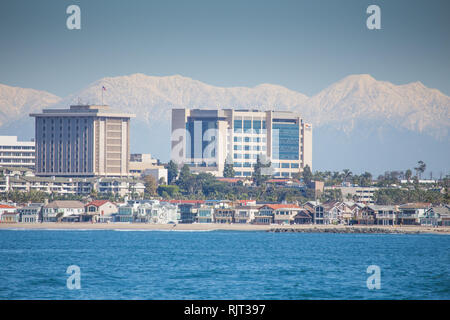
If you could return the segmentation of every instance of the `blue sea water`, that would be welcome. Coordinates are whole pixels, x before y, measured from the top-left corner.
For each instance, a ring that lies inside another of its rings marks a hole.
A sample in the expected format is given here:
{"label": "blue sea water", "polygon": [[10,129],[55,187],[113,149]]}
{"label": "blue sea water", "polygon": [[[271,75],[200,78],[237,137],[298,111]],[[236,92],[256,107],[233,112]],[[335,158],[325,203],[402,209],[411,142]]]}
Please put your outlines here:
{"label": "blue sea water", "polygon": [[[450,299],[449,265],[450,261],[450,235],[333,234],[305,233],[279,233],[224,231],[198,232],[151,231],[87,230],[0,230],[0,299]],[[366,280],[371,275],[366,272],[369,265],[378,265],[381,271],[381,288],[372,290],[367,289]],[[69,290],[66,285],[69,275],[65,272],[70,265],[80,266],[81,289]]]}

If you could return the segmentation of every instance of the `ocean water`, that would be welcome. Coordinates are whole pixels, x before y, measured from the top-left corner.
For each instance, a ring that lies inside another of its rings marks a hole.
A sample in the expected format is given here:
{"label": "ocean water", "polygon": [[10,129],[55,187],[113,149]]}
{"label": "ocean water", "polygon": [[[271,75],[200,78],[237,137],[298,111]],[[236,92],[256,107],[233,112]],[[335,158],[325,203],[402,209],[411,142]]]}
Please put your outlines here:
{"label": "ocean water", "polygon": [[[157,231],[80,230],[0,230],[0,299],[450,299],[450,235],[337,234],[245,232],[231,231],[191,232]],[[73,264],[80,268],[80,289],[68,290],[66,269]],[[369,290],[366,283],[368,276],[367,269],[371,264],[380,267],[380,289]]]}

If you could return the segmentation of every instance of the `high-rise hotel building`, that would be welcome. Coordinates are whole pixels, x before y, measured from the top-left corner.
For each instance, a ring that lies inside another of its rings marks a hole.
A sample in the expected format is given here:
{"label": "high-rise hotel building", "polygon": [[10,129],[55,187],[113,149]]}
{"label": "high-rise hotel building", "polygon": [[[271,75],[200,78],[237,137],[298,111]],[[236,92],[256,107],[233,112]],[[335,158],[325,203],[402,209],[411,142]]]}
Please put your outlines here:
{"label": "high-rise hotel building", "polygon": [[230,109],[214,110],[187,109],[172,109],[172,135],[171,139],[172,147],[171,159],[180,164],[188,164],[193,172],[209,172],[217,176],[222,176],[225,162],[232,163],[237,177],[251,177],[258,156],[267,163],[271,162],[271,173],[275,177],[290,177],[299,172],[308,164],[312,169],[312,125],[307,123],[296,113],[279,111],[237,110]]}
{"label": "high-rise hotel building", "polygon": [[30,114],[35,120],[36,164],[36,175],[43,176],[69,176],[74,177],[107,176],[120,177],[129,175],[128,163],[130,154],[129,145],[129,127],[130,119],[135,115],[111,111],[108,106],[90,105],[73,105],[68,109],[44,109],[42,113]]}

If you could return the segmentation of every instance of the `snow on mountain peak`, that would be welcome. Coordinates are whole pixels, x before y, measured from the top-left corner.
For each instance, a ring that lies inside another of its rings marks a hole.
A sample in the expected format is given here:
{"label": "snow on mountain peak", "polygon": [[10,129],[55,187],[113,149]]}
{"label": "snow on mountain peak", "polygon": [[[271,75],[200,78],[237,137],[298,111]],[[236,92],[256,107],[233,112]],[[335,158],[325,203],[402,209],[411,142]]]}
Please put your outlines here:
{"label": "snow on mountain peak", "polygon": [[[316,127],[325,126],[334,126],[350,132],[357,121],[377,120],[389,125],[419,132],[425,132],[442,137],[448,136],[450,124],[450,98],[435,89],[429,89],[420,82],[398,85],[383,81],[378,81],[368,74],[349,75],[333,84],[311,97],[278,85],[264,83],[253,87],[220,87],[211,85],[181,75],[161,76],[151,76],[139,73],[129,75],[101,78],[80,91],[62,99],[49,93],[30,89],[17,88],[0,85],[0,124],[23,117],[27,117],[29,112],[37,111],[48,106],[66,108],[70,105],[78,102],[96,104],[101,103],[102,95],[105,103],[116,109],[136,114],[138,119],[146,122],[151,125],[157,121],[169,122],[171,108],[256,108],[262,110],[275,109],[297,111],[309,122],[313,123]],[[107,90],[102,93],[103,85]]]}

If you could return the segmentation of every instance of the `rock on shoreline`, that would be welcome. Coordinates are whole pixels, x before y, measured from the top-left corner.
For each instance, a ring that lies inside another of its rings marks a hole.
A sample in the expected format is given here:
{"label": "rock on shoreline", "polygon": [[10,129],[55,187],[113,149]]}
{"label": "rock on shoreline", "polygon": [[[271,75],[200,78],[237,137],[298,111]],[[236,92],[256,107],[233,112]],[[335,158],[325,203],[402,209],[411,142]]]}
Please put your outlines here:
{"label": "rock on shoreline", "polygon": [[362,233],[367,234],[369,233],[374,234],[378,233],[385,234],[413,234],[428,233],[427,231],[417,230],[403,230],[396,228],[390,229],[386,228],[368,227],[335,227],[315,228],[317,227],[309,228],[286,228],[280,227],[278,228],[273,228],[267,231],[270,232],[275,232],[279,233],[290,232],[316,233]]}

